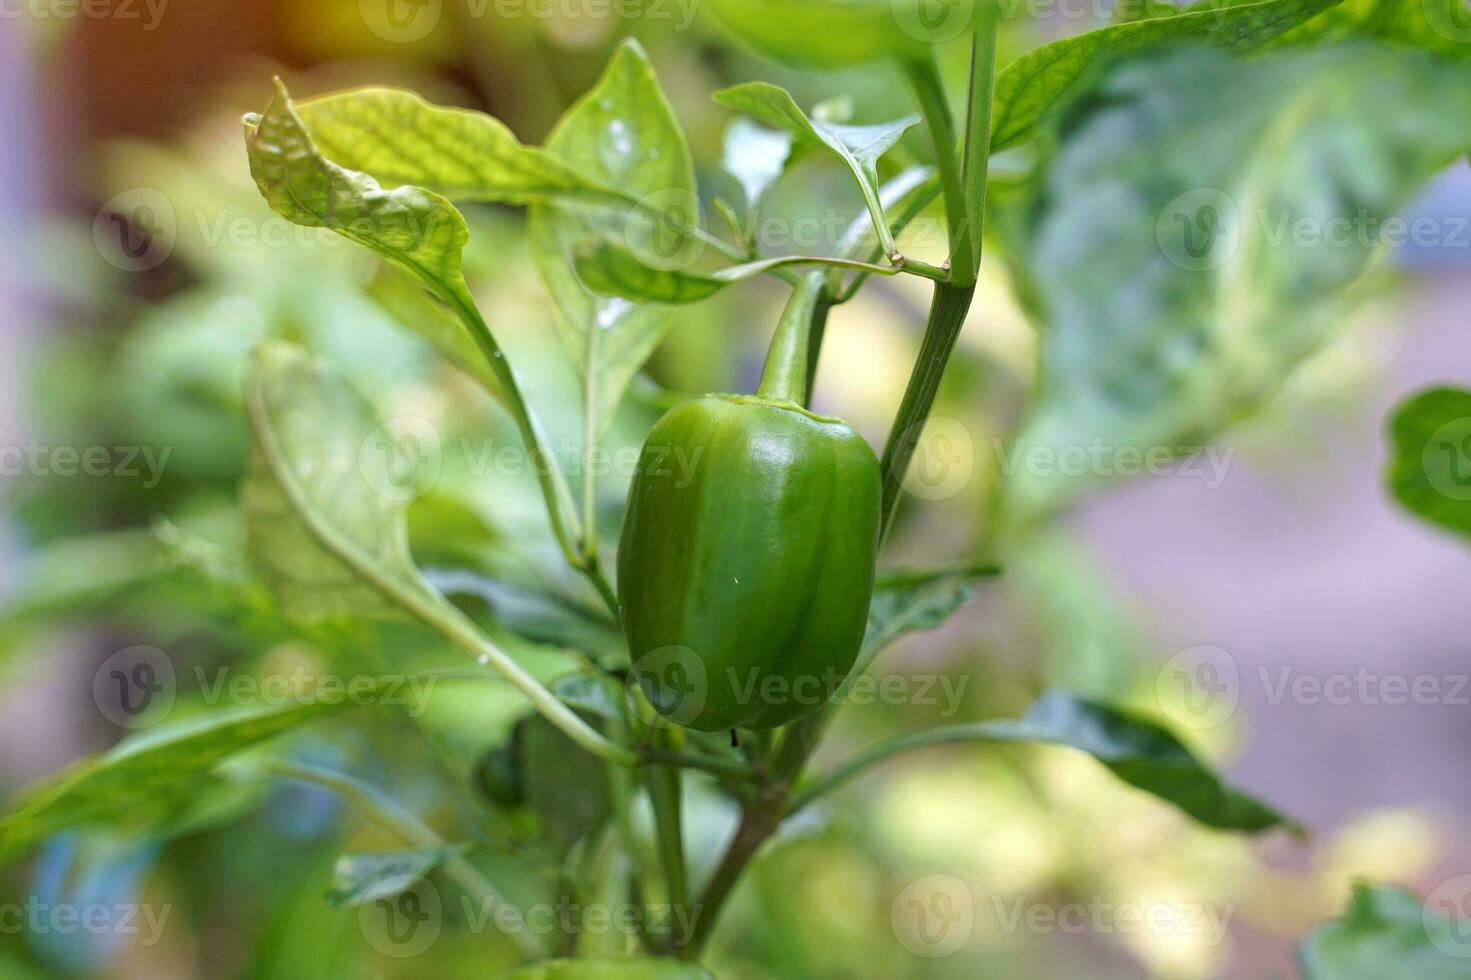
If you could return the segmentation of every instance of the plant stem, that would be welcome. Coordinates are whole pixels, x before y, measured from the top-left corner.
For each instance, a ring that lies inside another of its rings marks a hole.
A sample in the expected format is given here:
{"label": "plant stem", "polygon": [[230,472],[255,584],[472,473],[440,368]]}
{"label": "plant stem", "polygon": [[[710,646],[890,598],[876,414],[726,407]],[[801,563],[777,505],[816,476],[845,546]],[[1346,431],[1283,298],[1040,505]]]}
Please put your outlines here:
{"label": "plant stem", "polygon": [[897,754],[940,745],[982,740],[1007,736],[1004,729],[990,723],[982,722],[927,730],[899,736],[872,747],[806,786],[791,797],[786,810],[787,817],[794,814],[822,796],[834,790],[875,764]]}
{"label": "plant stem", "polygon": [[[525,400],[510,364],[473,302],[451,293],[457,313],[466,324],[501,386],[528,453],[538,457],[547,464],[533,467],[540,483],[553,532],[569,565],[588,578],[617,622],[619,616],[618,603],[611,587],[599,569],[596,550],[595,503],[595,486],[584,485],[584,506],[589,512],[585,526],[578,520],[577,507],[562,469],[548,447],[539,422]],[[585,396],[588,427],[592,425],[591,396]]]}
{"label": "plant stem", "polygon": [[760,798],[744,808],[736,831],[720,863],[703,893],[696,908],[699,914],[692,936],[675,947],[681,959],[696,960],[713,931],[724,905],[746,867],[764,842],[775,832],[782,819],[782,805],[780,799]]}
{"label": "plant stem", "polygon": [[949,114],[933,62],[914,62],[910,67],[911,77],[936,140],[952,242],[951,283],[936,285],[927,327],[916,365],[885,448],[883,460],[883,535],[891,528],[900,496],[900,489],[973,298],[980,265],[994,89],[997,14],[984,4],[985,9],[977,25],[972,46],[970,96],[967,110],[963,172],[957,184],[953,154],[943,150],[954,145],[948,122]]}
{"label": "plant stem", "polygon": [[931,410],[943,375],[973,299],[974,286],[962,287],[942,283],[936,285],[928,321],[917,362],[886,444],[882,462],[882,532],[885,537],[893,522],[901,492],[902,483]]}
{"label": "plant stem", "polygon": [[824,291],[823,297],[819,301],[812,315],[809,331],[807,363],[807,373],[805,385],[806,399],[803,407],[809,407],[813,396],[822,347],[825,337],[828,320],[833,304]]}
{"label": "plant stem", "polygon": [[514,372],[480,313],[468,296],[460,296],[457,290],[447,294],[460,318],[465,323],[500,385],[528,452],[542,457],[548,465],[534,467],[545,498],[552,529],[570,564],[581,568],[580,555],[574,544],[581,534],[575,505],[565,477],[548,448],[539,423],[525,400]]}
{"label": "plant stem", "polygon": [[819,304],[825,283],[825,273],[811,271],[801,280],[785,308],[768,352],[759,386],[756,393],[759,398],[805,404],[807,399],[807,382],[809,374],[809,347],[814,316]]}
{"label": "plant stem", "polygon": [[[939,179],[933,177],[916,188],[909,194],[903,208],[891,222],[891,230],[896,236],[911,224],[940,193],[942,188]],[[835,306],[849,301],[867,281],[869,272],[858,272],[846,287],[842,287],[841,280],[830,273],[828,285],[831,301]],[[850,230],[840,254],[856,258],[862,255],[863,240]],[[883,257],[880,246],[875,245],[869,251],[869,261],[876,262]],[[867,229],[870,225],[864,224],[863,229]],[[902,201],[905,195],[899,195]],[[896,178],[894,184],[901,179]]]}
{"label": "plant stem", "polygon": [[748,779],[753,776],[750,767],[738,759],[725,758],[704,754],[683,753],[654,748],[646,748],[639,752],[640,761],[648,764],[680,768],[696,769],[718,775],[734,776]]}
{"label": "plant stem", "polygon": [[586,367],[582,392],[584,448],[582,482],[582,528],[581,553],[584,560],[595,565],[598,559],[599,544],[596,517],[597,483],[591,462],[598,443],[597,411],[600,398],[600,372],[595,368],[600,359],[601,331],[594,323],[586,333]]}
{"label": "plant stem", "polygon": [[898,263],[901,270],[908,273],[937,282],[951,282],[951,271],[944,268],[938,267],[920,260],[901,255]]}
{"label": "plant stem", "polygon": [[975,279],[968,277],[975,265],[973,239],[967,207],[967,200],[954,125],[937,67],[933,58],[905,61],[904,70],[918,100],[931,135],[942,185],[949,230],[953,281],[960,286],[970,285]]}
{"label": "plant stem", "polygon": [[[345,774],[322,768],[274,758],[266,764],[267,771],[280,778],[324,787],[356,805],[367,817],[412,848],[442,848],[447,843],[422,821],[371,786]],[[482,903],[485,912],[502,905],[512,908],[491,882],[463,856],[456,854],[445,860],[444,869],[467,893]],[[537,960],[547,956],[547,950],[539,938],[527,929],[517,910],[518,927],[505,933],[528,959]]]}
{"label": "plant stem", "polygon": [[[996,67],[996,49],[999,9],[988,3],[982,3],[976,13],[978,20],[973,37],[970,70],[970,85],[962,169],[966,218],[971,248],[969,277],[956,280],[961,284],[976,281],[982,254],[985,204],[988,182]],[[952,260],[952,267],[960,266],[960,258],[956,255]]]}
{"label": "plant stem", "polygon": [[408,575],[390,572],[381,563],[365,554],[353,539],[344,537],[307,499],[295,473],[282,452],[268,418],[258,386],[252,385],[245,404],[256,442],[275,483],[300,523],[318,544],[385,597],[437,631],[481,663],[491,667],[526,696],[538,712],[579,745],[600,758],[617,765],[634,765],[637,761],[633,753],[603,737],[475,626],[466,615],[450,603],[415,568]]}
{"label": "plant stem", "polygon": [[518,664],[508,654],[486,637],[458,610],[446,604],[437,610],[415,610],[424,621],[438,630],[455,644],[475,656],[481,662],[493,667],[530,700],[538,712],[581,747],[613,765],[631,766],[637,764],[636,756],[627,749],[615,744],[599,733]]}
{"label": "plant stem", "polygon": [[684,911],[688,906],[687,875],[684,853],[682,822],[681,773],[680,769],[658,766],[645,767],[646,781],[653,813],[660,863],[664,873],[667,901],[673,909]]}
{"label": "plant stem", "polygon": [[788,810],[787,799],[794,783],[814,747],[821,729],[820,712],[799,720],[788,727],[770,762],[770,778],[762,783],[755,797],[744,805],[740,822],[721,862],[702,893],[698,905],[699,917],[691,942],[678,948],[679,956],[688,959],[696,958],[716,926],[722,909],[744,870],[765,842],[780,826]]}

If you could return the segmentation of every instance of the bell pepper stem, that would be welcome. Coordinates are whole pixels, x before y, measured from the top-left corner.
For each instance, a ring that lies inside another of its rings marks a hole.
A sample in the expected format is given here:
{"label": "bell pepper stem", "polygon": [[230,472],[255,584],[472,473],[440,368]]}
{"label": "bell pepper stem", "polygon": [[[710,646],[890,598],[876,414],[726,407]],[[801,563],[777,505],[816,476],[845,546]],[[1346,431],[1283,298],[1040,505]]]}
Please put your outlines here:
{"label": "bell pepper stem", "polygon": [[810,345],[814,315],[821,301],[826,279],[822,272],[811,272],[800,280],[781,317],[765,362],[757,396],[764,399],[805,404],[807,399]]}

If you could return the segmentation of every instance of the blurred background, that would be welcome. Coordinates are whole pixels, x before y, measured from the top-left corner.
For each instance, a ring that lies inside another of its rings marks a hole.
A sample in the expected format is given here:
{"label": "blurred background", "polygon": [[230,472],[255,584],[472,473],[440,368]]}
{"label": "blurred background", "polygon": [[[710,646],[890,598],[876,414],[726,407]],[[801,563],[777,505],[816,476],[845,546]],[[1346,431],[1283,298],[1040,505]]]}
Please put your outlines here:
{"label": "blurred background", "polygon": [[[1385,414],[1401,396],[1430,383],[1471,378],[1471,232],[1433,248],[1399,248],[1371,299],[1264,412],[1227,432],[1197,468],[1108,484],[1034,541],[959,617],[886,653],[886,663],[967,680],[954,703],[848,707],[820,763],[895,731],[1020,712],[1037,689],[1054,683],[1160,715],[1234,781],[1308,824],[1310,841],[1215,835],[1064,750],[953,748],[910,757],[871,774],[774,842],[741,888],[709,963],[722,978],[1291,977],[1293,944],[1315,923],[1339,913],[1354,879],[1391,880],[1426,894],[1471,862],[1471,723],[1463,608],[1471,550],[1400,513],[1381,488]],[[0,445],[6,448],[0,504],[0,795],[13,791],[127,735],[93,693],[107,658],[140,644],[164,651],[178,670],[229,668],[259,678],[331,657],[331,643],[295,634],[259,606],[160,552],[160,538],[201,552],[238,534],[233,508],[247,443],[240,398],[248,351],[265,336],[296,339],[349,374],[385,413],[430,417],[444,436],[515,442],[506,417],[396,322],[365,253],[272,216],[250,181],[238,120],[264,107],[277,73],[298,97],[369,83],[411,87],[437,103],[483,108],[535,143],[596,79],[616,40],[633,33],[646,45],[692,146],[703,191],[738,195],[719,158],[729,114],[709,104],[712,90],[754,78],[787,85],[805,106],[847,92],[867,122],[911,112],[906,88],[888,68],[798,75],[731,45],[692,3],[479,5],[328,0],[116,0],[94,4],[0,3]],[[85,834],[53,841],[37,859],[0,871],[0,908],[134,901],[173,910],[159,936],[17,928],[0,915],[0,977],[237,977],[480,976],[509,955],[496,936],[457,932],[415,961],[382,956],[353,914],[323,899],[337,853],[372,848],[373,833],[321,792],[290,788],[248,801],[223,797],[169,839]],[[937,410],[953,427],[957,479],[907,506],[886,561],[932,563],[974,555],[981,548],[996,442],[1032,384],[1037,341],[1005,276],[1004,243],[990,243],[984,283]],[[446,458],[446,478],[410,514],[419,561],[441,569],[472,568],[516,585],[560,575],[534,483],[526,474],[473,472],[472,460]],[[577,384],[513,209],[471,208],[470,283],[558,441],[578,433]],[[920,281],[880,280],[832,316],[816,401],[881,444],[908,375],[929,294]],[[668,393],[749,388],[784,294],[756,281],[683,311],[616,423],[611,443],[636,446]],[[367,725],[349,737],[308,735],[304,752],[352,763],[428,809],[437,804],[422,753]],[[974,896],[974,929],[961,949],[930,959],[894,911],[901,897],[941,874]],[[857,213],[858,200],[836,169],[809,159],[775,186],[771,208],[788,219]],[[471,749],[501,737],[519,709],[511,696],[457,695],[436,723]],[[1408,215],[1471,216],[1471,171],[1462,162],[1413,205]],[[1002,60],[1101,20],[1062,16],[1007,23]],[[1444,696],[1424,704],[1334,693],[1392,677],[1436,679]],[[695,862],[710,861],[731,816],[711,793],[692,806]],[[1177,677],[1205,665],[1228,694],[1202,715]],[[1194,912],[1199,927],[1130,928],[1120,910]],[[923,258],[943,255],[933,235],[908,247]],[[625,486],[610,479],[605,504],[614,516]]]}

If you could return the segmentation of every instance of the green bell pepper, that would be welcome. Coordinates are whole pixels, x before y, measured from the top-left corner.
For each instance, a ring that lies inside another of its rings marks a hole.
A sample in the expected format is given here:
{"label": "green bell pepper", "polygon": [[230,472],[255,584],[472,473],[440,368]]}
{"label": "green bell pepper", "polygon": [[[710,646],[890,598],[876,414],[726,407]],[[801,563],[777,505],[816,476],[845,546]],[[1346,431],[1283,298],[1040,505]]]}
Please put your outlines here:
{"label": "green bell pepper", "polygon": [[756,396],[713,395],[678,404],[656,424],[645,443],[631,488],[618,557],[619,602],[637,681],[656,710],[671,721],[702,731],[776,727],[817,709],[833,695],[851,670],[863,638],[874,581],[880,522],[880,466],[869,444],[843,421],[814,414],[803,407],[807,370],[807,328],[821,283],[818,276],[805,282],[785,314]]}

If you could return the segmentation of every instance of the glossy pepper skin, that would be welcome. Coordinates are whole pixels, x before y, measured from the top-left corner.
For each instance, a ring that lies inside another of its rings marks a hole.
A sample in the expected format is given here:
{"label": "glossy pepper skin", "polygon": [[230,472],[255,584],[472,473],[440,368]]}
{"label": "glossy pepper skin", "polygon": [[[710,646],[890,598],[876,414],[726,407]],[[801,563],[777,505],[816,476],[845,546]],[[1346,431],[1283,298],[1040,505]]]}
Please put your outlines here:
{"label": "glossy pepper skin", "polygon": [[713,395],[679,404],[654,426],[643,450],[629,496],[618,558],[618,583],[623,624],[639,683],[657,710],[672,721],[702,731],[777,727],[820,707],[851,670],[863,638],[874,581],[880,522],[880,467],[871,447],[844,422],[811,414],[797,404],[748,396]]}

